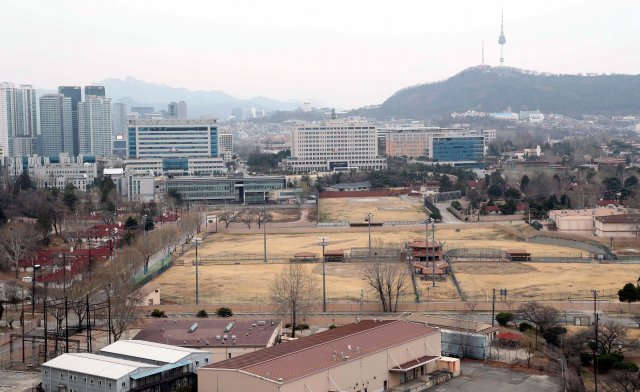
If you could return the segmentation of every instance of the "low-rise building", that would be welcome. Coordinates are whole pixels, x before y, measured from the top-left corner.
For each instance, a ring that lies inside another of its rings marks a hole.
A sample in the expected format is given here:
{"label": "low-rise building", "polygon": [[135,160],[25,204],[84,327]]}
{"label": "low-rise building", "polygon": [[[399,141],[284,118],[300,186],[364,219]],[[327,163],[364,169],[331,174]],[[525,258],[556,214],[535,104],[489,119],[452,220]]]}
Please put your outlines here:
{"label": "low-rise building", "polygon": [[213,177],[177,176],[160,180],[163,183],[157,186],[158,190],[163,193],[173,190],[179,192],[185,202],[195,204],[212,204],[225,202],[255,204],[269,202],[270,191],[278,189],[286,189],[286,178],[282,176],[247,176],[225,177]]}
{"label": "low-rise building", "polygon": [[407,382],[427,375],[438,370],[454,375],[459,373],[459,361],[442,360],[441,353],[440,331],[423,323],[395,320],[378,321],[374,320],[366,320],[347,325],[231,359],[200,369],[199,375],[199,392],[254,391],[274,392],[303,391],[386,391]]}
{"label": "low-rise building", "polygon": [[602,207],[601,208],[572,210],[554,210],[549,212],[549,219],[554,222],[557,231],[565,233],[584,235],[590,236],[595,234],[594,230],[595,226],[595,220],[599,217],[620,215],[627,213],[627,210],[618,208]]}
{"label": "low-rise building", "polygon": [[635,214],[626,214],[603,216],[596,217],[594,221],[594,235],[600,237],[612,238],[629,237],[640,237],[640,214],[633,213]]}
{"label": "low-rise building", "polygon": [[194,387],[197,383],[196,373],[198,368],[211,363],[211,354],[205,351],[142,341],[121,340],[105,347],[98,354],[82,353],[65,353],[42,364],[42,388],[47,392],[67,391],[71,392],[90,391],[124,392],[135,391],[170,391],[180,387]]}
{"label": "low-rise building", "polygon": [[170,344],[187,348],[194,348],[211,353],[213,363],[236,357],[272,346],[277,343],[282,332],[282,322],[278,320],[237,320],[200,318],[192,320],[149,320],[134,339]]}

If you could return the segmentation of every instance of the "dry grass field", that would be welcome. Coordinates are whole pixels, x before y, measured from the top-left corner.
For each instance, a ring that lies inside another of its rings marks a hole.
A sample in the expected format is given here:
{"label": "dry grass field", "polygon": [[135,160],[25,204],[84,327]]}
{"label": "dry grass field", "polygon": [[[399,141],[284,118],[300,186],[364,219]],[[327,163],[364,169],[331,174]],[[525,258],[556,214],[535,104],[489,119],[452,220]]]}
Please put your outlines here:
{"label": "dry grass field", "polygon": [[[199,266],[199,281],[200,299],[202,303],[269,302],[269,288],[274,278],[286,265],[280,264],[270,264],[266,265],[227,265]],[[362,276],[363,264],[353,263],[327,263],[326,268],[327,290],[327,297],[329,301],[359,301],[362,291],[365,301],[372,301],[376,300],[374,292]],[[163,302],[174,303],[192,303],[195,295],[195,267],[189,266],[175,266],[166,271],[150,284],[160,287]],[[456,290],[451,282],[437,282],[437,287],[429,290],[430,299],[456,299]],[[322,266],[319,262],[305,265],[308,270],[312,271],[317,280],[318,286],[318,301],[321,301]],[[408,281],[407,292],[403,300],[410,301],[414,300],[412,287]],[[426,287],[429,282],[420,282],[420,288],[426,301]]]}
{"label": "dry grass field", "polygon": [[404,197],[373,197],[351,198],[324,198],[319,200],[320,216],[320,221],[330,221],[334,220],[354,222],[364,222],[365,217],[365,213],[369,212],[373,214],[372,222],[393,221],[411,221],[425,219],[425,211],[424,207],[418,198],[410,198]]}
{"label": "dry grass field", "polygon": [[625,264],[590,264],[544,263],[528,263],[467,262],[454,264],[454,269],[462,287],[466,292],[477,293],[489,292],[494,288],[507,288],[512,296],[548,295],[558,293],[576,293],[592,289],[601,290],[601,294],[608,295],[614,295],[626,282],[635,282],[640,274],[640,266]]}
{"label": "dry grass field", "polygon": [[[493,228],[464,228],[459,231],[452,229],[436,229],[436,240],[445,242],[445,250],[462,247],[486,247],[500,249],[519,248],[526,249],[535,254],[552,254],[558,256],[579,256],[584,253],[577,249],[551,245],[529,243],[525,243],[515,239],[504,232]],[[274,234],[267,234],[267,253],[278,253],[313,252],[320,255],[321,249],[317,244],[319,236],[329,237],[330,242],[326,250],[366,247],[368,243],[368,232],[362,232]],[[215,254],[263,253],[263,233],[219,233],[207,238],[199,248],[199,256],[205,256]],[[404,242],[408,240],[425,238],[424,230],[395,227],[391,230],[383,232],[372,231],[372,242],[389,246],[395,245],[399,246]],[[186,259],[195,259],[194,250],[186,254]]]}

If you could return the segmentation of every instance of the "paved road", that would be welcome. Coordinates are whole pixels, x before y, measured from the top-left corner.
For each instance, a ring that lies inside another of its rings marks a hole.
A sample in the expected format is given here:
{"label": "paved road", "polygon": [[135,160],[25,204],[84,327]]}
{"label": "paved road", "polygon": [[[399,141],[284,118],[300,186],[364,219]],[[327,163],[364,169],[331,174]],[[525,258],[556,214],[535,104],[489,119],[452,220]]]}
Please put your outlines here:
{"label": "paved road", "polygon": [[465,222],[461,221],[455,217],[452,213],[447,210],[447,208],[450,204],[450,202],[446,203],[440,203],[436,204],[436,205],[440,211],[442,218],[442,222],[445,223],[463,223]]}

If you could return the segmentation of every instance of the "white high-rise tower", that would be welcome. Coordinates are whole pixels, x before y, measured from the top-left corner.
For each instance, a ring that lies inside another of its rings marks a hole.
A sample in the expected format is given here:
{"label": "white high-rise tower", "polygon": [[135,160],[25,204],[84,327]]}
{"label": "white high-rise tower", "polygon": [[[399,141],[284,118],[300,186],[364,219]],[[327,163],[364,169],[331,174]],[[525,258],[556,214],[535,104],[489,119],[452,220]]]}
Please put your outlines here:
{"label": "white high-rise tower", "polygon": [[33,139],[36,135],[37,129],[36,96],[35,89],[30,85],[21,85],[18,87],[10,83],[0,83],[0,156],[9,156],[28,155],[32,154],[32,149]]}
{"label": "white high-rise tower", "polygon": [[78,103],[79,133],[79,153],[93,155],[97,157],[108,157],[112,156],[112,138],[111,109],[111,99],[98,96],[90,95],[85,97],[85,101]]}

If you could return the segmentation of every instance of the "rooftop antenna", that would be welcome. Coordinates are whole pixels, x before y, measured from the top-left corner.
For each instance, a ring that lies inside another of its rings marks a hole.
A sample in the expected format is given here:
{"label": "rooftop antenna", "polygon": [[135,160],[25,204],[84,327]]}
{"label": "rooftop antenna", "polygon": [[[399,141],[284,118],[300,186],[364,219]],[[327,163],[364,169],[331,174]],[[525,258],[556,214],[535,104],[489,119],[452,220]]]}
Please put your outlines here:
{"label": "rooftop antenna", "polygon": [[500,58],[500,66],[504,66],[504,56],[503,54],[504,44],[506,44],[506,39],[504,34],[503,23],[504,18],[503,17],[503,13],[502,11],[501,18],[501,31],[498,42],[499,43],[501,47]]}

